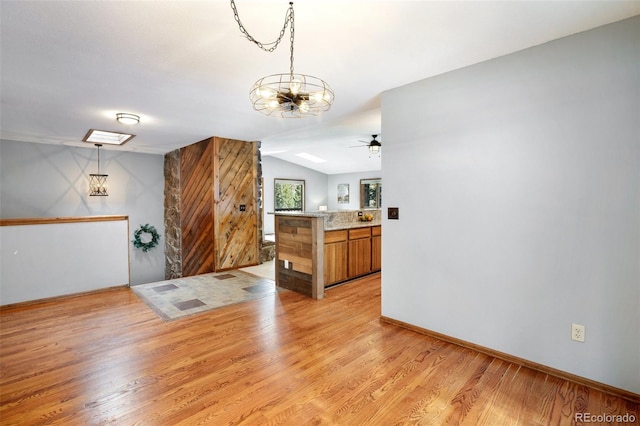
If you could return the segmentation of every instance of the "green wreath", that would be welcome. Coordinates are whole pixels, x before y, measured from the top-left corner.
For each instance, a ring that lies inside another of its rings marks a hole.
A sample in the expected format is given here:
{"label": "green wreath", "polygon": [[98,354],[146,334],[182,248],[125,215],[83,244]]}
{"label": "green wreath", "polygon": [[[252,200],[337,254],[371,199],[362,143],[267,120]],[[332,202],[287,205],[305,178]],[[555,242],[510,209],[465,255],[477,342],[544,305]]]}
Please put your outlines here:
{"label": "green wreath", "polygon": [[[146,252],[155,247],[156,247],[159,241],[160,237],[155,227],[148,224],[144,224],[146,225],[141,225],[139,229],[134,232],[134,239],[132,242],[136,248],[140,248],[144,252]],[[143,233],[147,233],[151,235],[151,240],[147,242],[142,242],[141,236]]]}

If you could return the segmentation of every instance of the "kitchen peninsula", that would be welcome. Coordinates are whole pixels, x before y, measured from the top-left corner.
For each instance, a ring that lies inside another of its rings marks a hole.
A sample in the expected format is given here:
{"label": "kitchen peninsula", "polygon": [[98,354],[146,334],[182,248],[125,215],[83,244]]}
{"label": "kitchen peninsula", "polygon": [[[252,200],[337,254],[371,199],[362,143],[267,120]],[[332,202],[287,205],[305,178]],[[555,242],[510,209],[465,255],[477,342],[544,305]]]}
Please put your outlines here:
{"label": "kitchen peninsula", "polygon": [[[275,232],[276,250],[275,265],[276,285],[318,299],[323,299],[325,288],[368,274],[379,271],[381,267],[381,210],[351,210],[345,211],[291,212],[275,212]],[[372,216],[370,221],[360,220],[368,215]]]}

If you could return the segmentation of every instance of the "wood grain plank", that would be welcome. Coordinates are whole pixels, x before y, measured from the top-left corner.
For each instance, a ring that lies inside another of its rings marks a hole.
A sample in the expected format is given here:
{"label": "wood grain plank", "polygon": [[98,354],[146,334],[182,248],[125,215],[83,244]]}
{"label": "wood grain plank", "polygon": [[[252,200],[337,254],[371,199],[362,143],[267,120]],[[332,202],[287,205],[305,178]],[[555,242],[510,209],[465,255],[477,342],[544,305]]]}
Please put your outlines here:
{"label": "wood grain plank", "polygon": [[73,223],[82,222],[118,221],[127,220],[129,216],[123,215],[98,215],[94,216],[61,217],[47,218],[20,218],[0,219],[0,226],[36,225],[47,224]]}
{"label": "wood grain plank", "polygon": [[574,420],[577,413],[634,415],[637,423],[640,408],[637,403],[499,359],[477,351],[380,321],[380,273],[327,290],[323,300],[315,300],[289,291],[170,322],[162,322],[129,288],[115,289],[98,294],[82,295],[0,310],[0,423],[9,425],[130,424],[391,425],[422,424],[503,425],[561,425],[580,424]]}
{"label": "wood grain plank", "polygon": [[180,176],[181,218],[182,276],[191,276],[214,271],[214,253],[213,198],[213,168],[211,160],[213,153],[212,142],[208,139],[185,147],[180,150]]}
{"label": "wood grain plank", "polygon": [[258,264],[258,237],[257,180],[257,148],[255,143],[213,137],[181,149],[181,220],[183,276],[186,276]]}
{"label": "wood grain plank", "polygon": [[[259,247],[257,230],[258,226],[257,191],[257,143],[215,137],[214,142],[214,157],[215,179],[217,187],[215,194],[215,231],[216,237],[215,252],[216,270],[223,270],[257,264]],[[243,205],[243,211],[239,208]]]}
{"label": "wood grain plank", "polygon": [[325,244],[334,243],[338,242],[345,241],[348,239],[348,235],[347,230],[336,230],[332,231],[325,231],[324,240]]}

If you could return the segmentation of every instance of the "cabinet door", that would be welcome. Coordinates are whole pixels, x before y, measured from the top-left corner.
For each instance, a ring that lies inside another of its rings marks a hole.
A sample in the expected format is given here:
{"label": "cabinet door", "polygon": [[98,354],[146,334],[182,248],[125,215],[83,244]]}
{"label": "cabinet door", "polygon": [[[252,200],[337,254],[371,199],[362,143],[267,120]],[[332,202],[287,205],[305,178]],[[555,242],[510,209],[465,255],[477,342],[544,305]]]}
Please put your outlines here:
{"label": "cabinet door", "polygon": [[372,271],[377,271],[381,270],[381,235],[382,229],[381,231],[381,226],[372,226],[371,231],[372,239],[371,237],[372,247]]}
{"label": "cabinet door", "polygon": [[349,241],[348,262],[349,264],[348,268],[349,278],[354,277],[371,272],[371,238],[362,238]]}
{"label": "cabinet door", "polygon": [[346,280],[348,277],[347,261],[348,251],[348,245],[346,241],[340,241],[342,242],[329,243],[325,244],[324,253],[324,272],[325,286]]}
{"label": "cabinet door", "polygon": [[376,271],[381,270],[381,236],[374,236],[371,238],[372,254],[372,271]]}

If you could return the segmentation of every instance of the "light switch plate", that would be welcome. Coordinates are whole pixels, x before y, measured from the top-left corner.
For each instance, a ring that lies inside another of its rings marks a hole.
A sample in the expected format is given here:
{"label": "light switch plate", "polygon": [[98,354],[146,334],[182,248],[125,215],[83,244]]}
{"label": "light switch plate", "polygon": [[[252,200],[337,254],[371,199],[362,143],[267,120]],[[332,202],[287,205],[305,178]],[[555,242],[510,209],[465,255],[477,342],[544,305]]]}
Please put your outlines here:
{"label": "light switch plate", "polygon": [[397,207],[388,207],[388,219],[398,220],[399,218],[399,208]]}

